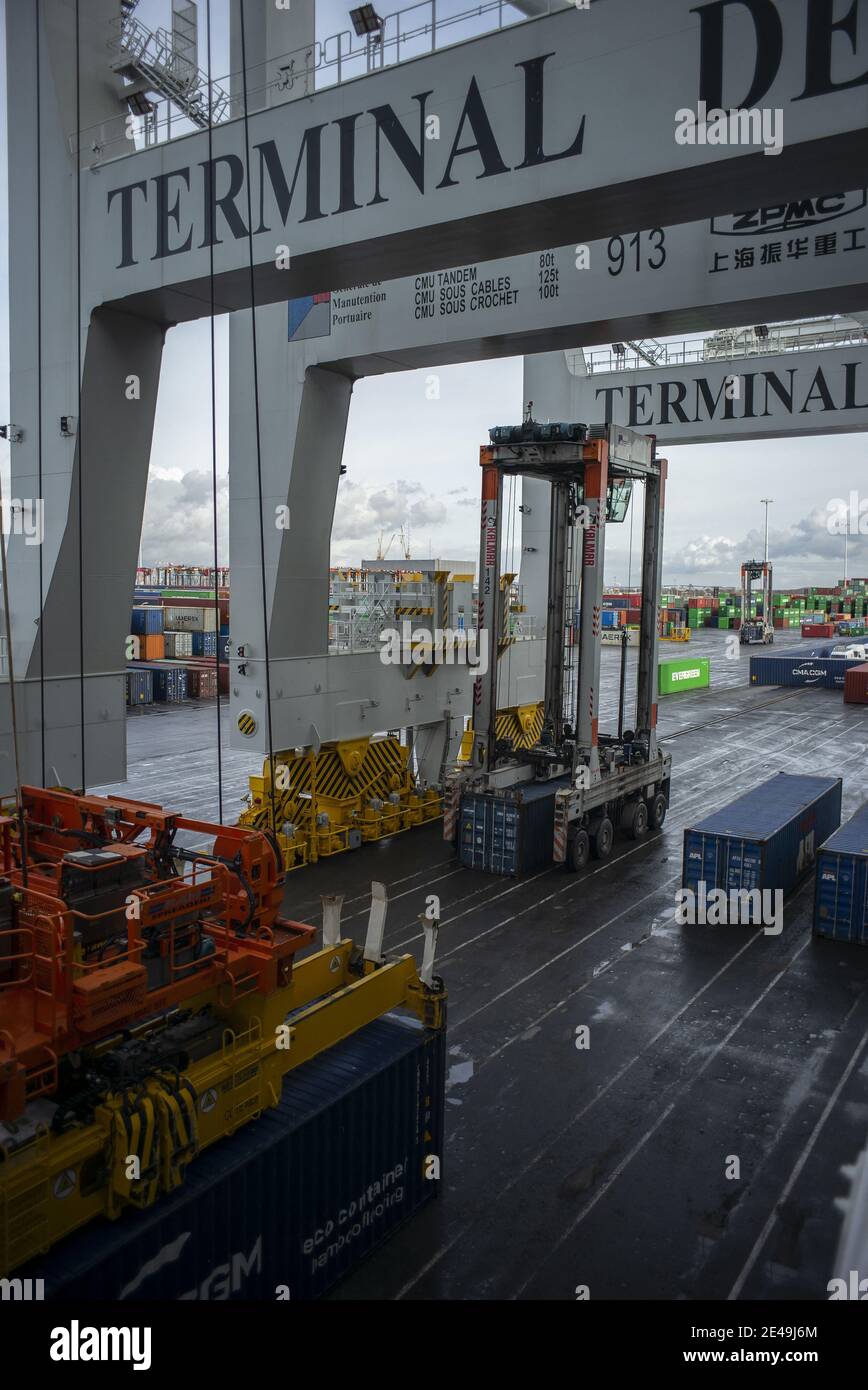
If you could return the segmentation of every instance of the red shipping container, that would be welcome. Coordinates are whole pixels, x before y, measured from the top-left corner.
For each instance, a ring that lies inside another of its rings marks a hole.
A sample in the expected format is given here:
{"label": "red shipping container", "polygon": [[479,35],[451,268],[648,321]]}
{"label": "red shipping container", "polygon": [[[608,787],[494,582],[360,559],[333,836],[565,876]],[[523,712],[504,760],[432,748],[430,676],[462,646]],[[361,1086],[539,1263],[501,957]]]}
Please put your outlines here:
{"label": "red shipping container", "polygon": [[627,625],[636,624],[640,624],[641,612],[639,608],[631,608],[626,610],[626,615],[625,620]]}
{"label": "red shipping container", "polygon": [[845,674],[844,691],[844,702],[855,704],[868,704],[868,663],[848,668]]}
{"label": "red shipping container", "polygon": [[820,638],[830,638],[835,636],[835,628],[833,624],[815,623],[807,623],[801,625],[801,633],[802,637]]}

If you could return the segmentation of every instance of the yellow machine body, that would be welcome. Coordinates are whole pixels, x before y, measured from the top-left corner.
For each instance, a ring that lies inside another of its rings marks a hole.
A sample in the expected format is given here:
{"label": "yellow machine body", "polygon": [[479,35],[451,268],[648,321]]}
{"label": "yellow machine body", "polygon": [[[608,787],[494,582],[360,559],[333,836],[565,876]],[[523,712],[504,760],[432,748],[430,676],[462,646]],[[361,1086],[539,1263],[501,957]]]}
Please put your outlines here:
{"label": "yellow machine body", "polygon": [[[117,1219],[128,1207],[145,1208],[183,1183],[185,1170],[199,1152],[279,1103],[284,1075],[397,1007],[412,1011],[428,1029],[445,1027],[447,994],[437,982],[432,989],[422,983],[410,954],[372,965],[348,939],[297,962],[289,985],[266,996],[254,990],[226,1000],[213,991],[189,1001],[193,1010],[209,1006],[224,1025],[221,1048],[189,1064],[183,1074],[160,1072],[148,1076],[145,1082],[104,1095],[91,1122],[57,1134],[46,1127],[22,1147],[4,1153],[0,1168],[0,1277],[49,1249],[54,1243],[99,1216]],[[132,1036],[147,1036],[146,1024]]]}
{"label": "yellow machine body", "polygon": [[239,825],[274,831],[287,871],[386,837],[439,818],[442,813],[442,796],[437,788],[418,789],[409,766],[410,750],[391,735],[346,740],[322,745],[319,751],[294,749],[274,755],[273,765],[266,759],[261,775],[250,776],[250,807],[239,817]]}

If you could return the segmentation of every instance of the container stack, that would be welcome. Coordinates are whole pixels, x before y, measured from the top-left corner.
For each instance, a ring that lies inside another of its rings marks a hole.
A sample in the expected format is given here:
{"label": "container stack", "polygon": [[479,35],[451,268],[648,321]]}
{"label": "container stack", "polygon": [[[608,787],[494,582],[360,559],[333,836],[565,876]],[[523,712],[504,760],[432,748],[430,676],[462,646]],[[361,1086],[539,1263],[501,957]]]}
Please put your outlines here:
{"label": "container stack", "polygon": [[136,641],[129,644],[126,700],[129,707],[158,702],[176,703],[188,700],[215,699],[219,690],[228,694],[229,617],[227,593],[186,588],[145,590],[137,587],[131,622],[131,635]]}

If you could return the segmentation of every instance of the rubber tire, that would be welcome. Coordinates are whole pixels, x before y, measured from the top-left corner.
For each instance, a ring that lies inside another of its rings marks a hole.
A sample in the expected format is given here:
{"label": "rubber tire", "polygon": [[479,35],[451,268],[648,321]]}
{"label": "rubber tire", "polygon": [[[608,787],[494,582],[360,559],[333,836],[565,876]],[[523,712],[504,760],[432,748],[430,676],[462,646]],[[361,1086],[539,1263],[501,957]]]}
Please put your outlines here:
{"label": "rubber tire", "polygon": [[594,858],[598,860],[606,860],[611,856],[614,840],[614,828],[610,819],[605,815],[593,829],[590,836],[591,852]]}
{"label": "rubber tire", "polygon": [[650,818],[648,804],[640,798],[632,807],[632,814],[628,815],[625,827],[625,831],[628,837],[633,840],[640,840],[648,833]]}
{"label": "rubber tire", "polygon": [[569,836],[567,846],[566,867],[569,872],[578,872],[585,868],[589,860],[590,854],[590,840],[587,830],[580,828]]}
{"label": "rubber tire", "polygon": [[658,792],[649,804],[649,825],[652,831],[659,831],[663,826],[668,808],[666,796],[662,792]]}

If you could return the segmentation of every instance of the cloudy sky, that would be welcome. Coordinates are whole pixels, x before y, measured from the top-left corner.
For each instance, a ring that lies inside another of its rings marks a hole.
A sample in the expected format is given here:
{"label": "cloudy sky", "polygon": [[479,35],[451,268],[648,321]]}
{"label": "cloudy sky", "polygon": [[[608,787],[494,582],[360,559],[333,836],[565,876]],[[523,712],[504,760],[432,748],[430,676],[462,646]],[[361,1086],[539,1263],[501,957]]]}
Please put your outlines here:
{"label": "cloudy sky", "polygon": [[[424,386],[429,370],[361,380],[355,386],[333,533],[333,562],[351,564],[374,554],[381,534],[386,542],[403,526],[409,529],[412,554],[475,559],[478,533],[478,449],[491,425],[520,419],[522,410],[521,359],[507,360],[440,368],[440,400],[428,400]],[[843,574],[843,539],[827,532],[827,502],[865,485],[867,440],[862,435],[671,448],[664,561],[665,580],[736,584],[740,561],[762,551],[762,496],[772,497],[770,549],[778,585],[832,582]],[[211,559],[211,454],[209,325],[205,321],[169,332],[161,383],[142,545],[144,562],[201,563]],[[226,321],[216,326],[218,381],[218,504],[221,562],[227,561]],[[6,317],[6,163],[0,187],[0,418],[8,419],[8,339]],[[608,536],[607,579],[625,582],[630,565],[628,524]],[[223,0],[213,0],[215,72],[228,68]],[[328,0],[319,8],[317,30],[322,37],[346,26],[346,7]],[[139,15],[151,25],[167,22],[170,0],[141,0]],[[868,536],[850,542],[850,574],[868,574]],[[8,462],[8,446],[0,440],[0,467]],[[0,116],[5,161],[5,94]],[[390,2],[380,12],[388,13],[399,6]],[[395,538],[389,555],[401,553]]]}

